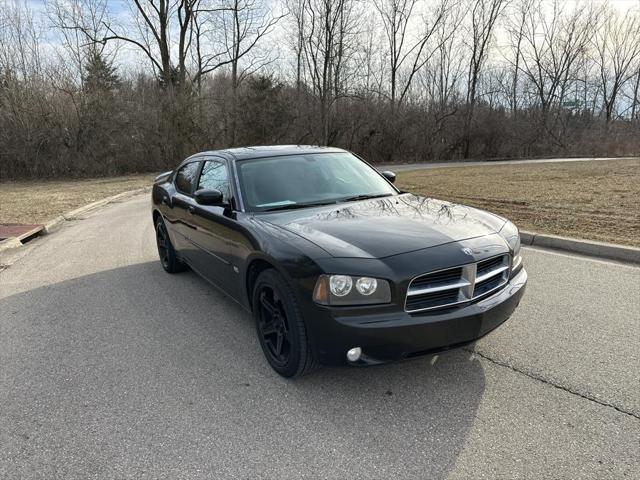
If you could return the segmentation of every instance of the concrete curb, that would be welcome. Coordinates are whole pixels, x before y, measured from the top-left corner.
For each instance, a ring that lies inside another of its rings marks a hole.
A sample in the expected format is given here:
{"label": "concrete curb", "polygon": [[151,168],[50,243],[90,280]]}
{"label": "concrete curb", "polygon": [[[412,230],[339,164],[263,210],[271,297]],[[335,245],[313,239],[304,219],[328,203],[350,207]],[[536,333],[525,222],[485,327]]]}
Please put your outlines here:
{"label": "concrete curb", "polygon": [[58,216],[48,222],[44,224],[44,234],[48,234],[55,230],[58,227],[65,221],[65,217],[63,216]]}
{"label": "concrete curb", "polygon": [[521,243],[524,245],[540,247],[570,252],[595,257],[632,263],[640,264],[640,248],[602,242],[593,241],[525,231],[520,231]]}
{"label": "concrete curb", "polygon": [[533,241],[536,235],[535,233],[526,231],[519,231],[521,243],[523,245],[533,246]]}
{"label": "concrete curb", "polygon": [[[49,234],[61,227],[65,221],[77,219],[82,215],[96,209],[121,200],[140,194],[151,191],[151,186],[124,192],[102,199],[83,206],[68,212],[55,218],[44,224],[43,234]],[[18,248],[23,245],[17,237],[10,237],[0,242],[0,252],[14,248]]]}
{"label": "concrete curb", "polygon": [[10,237],[0,241],[0,252],[10,249],[15,248],[22,246],[22,244],[18,238],[14,237]]}

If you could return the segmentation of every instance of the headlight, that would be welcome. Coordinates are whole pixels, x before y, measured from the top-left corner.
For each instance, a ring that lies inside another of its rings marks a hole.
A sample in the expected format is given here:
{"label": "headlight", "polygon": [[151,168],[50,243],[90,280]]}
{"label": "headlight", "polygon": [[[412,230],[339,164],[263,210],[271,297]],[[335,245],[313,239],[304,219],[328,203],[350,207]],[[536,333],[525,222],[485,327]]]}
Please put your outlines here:
{"label": "headlight", "polygon": [[344,275],[321,275],[318,280],[314,289],[313,298],[315,302],[324,305],[336,306],[357,305],[380,304],[391,302],[391,294],[389,282],[385,280],[368,277],[363,277]]}
{"label": "headlight", "polygon": [[512,274],[517,272],[522,265],[521,248],[521,243],[518,229],[511,221],[507,221],[500,231],[500,235],[505,239],[513,253]]}
{"label": "headlight", "polygon": [[329,279],[329,285],[331,294],[340,297],[346,296],[351,291],[352,287],[352,280],[350,276],[342,275],[332,275]]}
{"label": "headlight", "polygon": [[356,288],[359,293],[366,296],[373,294],[377,288],[377,281],[375,278],[365,277],[360,277],[356,282]]}

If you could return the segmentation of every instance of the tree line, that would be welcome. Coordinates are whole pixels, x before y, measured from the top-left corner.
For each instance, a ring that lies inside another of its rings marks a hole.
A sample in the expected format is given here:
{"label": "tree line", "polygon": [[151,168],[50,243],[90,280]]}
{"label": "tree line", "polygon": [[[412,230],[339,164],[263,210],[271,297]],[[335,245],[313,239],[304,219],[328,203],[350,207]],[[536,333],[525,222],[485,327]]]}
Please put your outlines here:
{"label": "tree line", "polygon": [[167,169],[195,151],[258,144],[326,144],[350,149],[375,162],[443,161],[470,158],[509,158],[547,156],[640,155],[640,6],[623,11],[608,3],[547,0],[134,0],[120,3],[104,0],[51,0],[41,10],[22,0],[0,0],[0,179],[39,177],[111,175]]}

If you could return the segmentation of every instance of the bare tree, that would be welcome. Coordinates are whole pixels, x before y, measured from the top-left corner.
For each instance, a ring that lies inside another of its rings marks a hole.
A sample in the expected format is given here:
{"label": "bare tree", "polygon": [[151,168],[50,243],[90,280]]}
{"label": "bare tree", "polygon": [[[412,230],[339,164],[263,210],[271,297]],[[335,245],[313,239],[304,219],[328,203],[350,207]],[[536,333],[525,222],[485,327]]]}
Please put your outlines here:
{"label": "bare tree", "polygon": [[506,0],[474,0],[470,16],[471,32],[470,56],[467,83],[467,115],[465,123],[463,140],[464,146],[463,156],[468,159],[470,151],[470,130],[473,119],[477,97],[477,90],[481,72],[487,58],[497,21],[506,5]]}
{"label": "bare tree", "polygon": [[[428,12],[421,20],[416,11],[420,4],[419,0],[374,0],[374,4],[380,15],[384,29],[387,45],[389,68],[390,100],[392,107],[402,104],[411,86],[416,73],[427,63],[437,48],[427,48],[428,43],[445,19],[453,2],[446,0],[441,0],[432,11]],[[413,30],[420,31],[417,35],[413,34]]]}
{"label": "bare tree", "polygon": [[303,27],[302,36],[305,42],[303,46],[305,65],[313,91],[318,97],[320,109],[321,141],[324,145],[330,143],[330,123],[331,109],[338,98],[345,94],[344,65],[351,52],[353,36],[356,27],[355,4],[354,0],[304,0],[303,13],[305,20]]}
{"label": "bare tree", "polygon": [[0,9],[2,13],[0,20],[4,27],[0,31],[0,66],[18,78],[25,81],[42,76],[44,67],[43,62],[42,48],[43,27],[38,22],[32,10],[24,3],[19,0],[5,0],[0,2]]}
{"label": "bare tree", "polygon": [[[52,24],[60,33],[60,47],[58,51],[62,58],[60,63],[67,66],[70,74],[80,81],[85,61],[89,52],[104,52],[105,44],[88,41],[88,37],[97,38],[106,34],[104,23],[107,17],[107,0],[54,0],[48,7],[48,17]],[[65,28],[69,26],[77,26],[80,28]]]}
{"label": "bare tree", "polygon": [[636,71],[635,78],[632,83],[633,83],[632,95],[630,95],[631,107],[631,112],[630,116],[632,120],[640,120],[640,64],[639,64]]}
{"label": "bare tree", "polygon": [[459,110],[461,84],[464,80],[465,70],[464,66],[465,58],[463,54],[464,46],[460,37],[452,34],[459,29],[464,17],[462,4],[453,5],[449,15],[440,23],[434,34],[435,51],[432,57],[422,70],[417,73],[418,85],[418,91],[422,92],[421,102],[426,110],[425,115],[426,127],[423,135],[425,148],[429,151],[431,156],[438,156],[450,151],[452,147],[451,140],[447,134],[447,128],[450,120],[454,119]]}
{"label": "bare tree", "polygon": [[562,108],[567,107],[571,108],[575,103],[575,99],[568,101],[567,97],[576,74],[580,59],[585,54],[593,27],[594,15],[592,10],[584,9],[565,12],[565,6],[558,0],[553,0],[550,5],[538,0],[531,12],[524,30],[522,57],[522,70],[533,90],[542,114],[541,119],[541,126],[560,145],[564,142],[562,132],[554,132],[555,127],[562,118]]}
{"label": "bare tree", "polygon": [[[167,86],[184,86],[187,78],[187,62],[192,44],[194,23],[195,16],[203,0],[134,0],[130,5],[133,27],[125,25],[118,25],[104,13],[100,17],[100,26],[86,24],[76,15],[57,15],[63,21],[60,28],[80,31],[90,42],[104,44],[111,42],[122,42],[133,46],[142,53],[151,62],[160,80]],[[99,4],[102,0],[83,0],[84,5]],[[177,36],[171,36],[175,26],[177,31]]]}
{"label": "bare tree", "polygon": [[231,119],[228,134],[228,141],[230,145],[234,145],[236,140],[237,108],[238,89],[242,81],[249,75],[264,67],[274,59],[272,51],[258,48],[261,40],[271,32],[283,15],[273,15],[266,6],[264,0],[222,0],[216,8],[212,29],[213,35],[208,38],[197,35],[196,39],[199,47],[203,39],[208,39],[214,47],[214,51],[219,52],[204,59],[199,56],[197,78],[226,65],[230,66],[231,92]]}
{"label": "bare tree", "polygon": [[387,77],[387,63],[384,57],[379,54],[382,48],[380,37],[376,28],[376,16],[371,12],[362,18],[363,31],[359,38],[359,43],[356,53],[355,69],[358,73],[358,84],[361,91],[368,96],[372,95],[377,99],[381,100],[383,96],[384,85]]}
{"label": "bare tree", "polygon": [[[192,151],[258,142],[323,143],[354,149],[374,161],[402,161],[529,155],[634,155],[640,148],[640,23],[638,9],[600,8],[603,2],[569,2],[550,0],[131,0],[117,15],[110,11],[111,0],[49,0],[43,10],[29,0],[0,0],[0,174],[2,178],[53,175],[97,175],[166,169]],[[288,21],[278,22],[285,11]]]}
{"label": "bare tree", "polygon": [[460,3],[452,7],[449,15],[444,18],[437,27],[435,33],[435,39],[436,49],[423,74],[421,82],[423,89],[429,93],[428,102],[433,102],[441,110],[446,109],[456,98],[462,78],[464,57],[461,53],[463,49],[461,38],[451,33],[457,31],[460,27],[464,17]]}
{"label": "bare tree", "polygon": [[506,31],[509,37],[509,47],[513,56],[508,61],[512,68],[511,79],[509,93],[509,105],[512,113],[515,115],[518,109],[521,96],[518,90],[520,76],[519,75],[521,68],[522,47],[527,19],[531,13],[532,4],[532,0],[520,0],[512,10],[507,22]]}
{"label": "bare tree", "polygon": [[[236,82],[241,82],[244,77],[270,63],[274,58],[271,51],[260,49],[260,42],[272,31],[274,27],[284,16],[274,14],[265,0],[219,0],[209,8],[201,8],[196,12],[194,40],[197,44],[196,53],[197,67],[194,78],[198,78],[225,66],[230,66],[232,76]],[[241,67],[242,61],[246,64]]]}
{"label": "bare tree", "polygon": [[289,40],[295,56],[295,83],[298,94],[302,86],[304,63],[304,45],[305,23],[305,11],[304,6],[305,0],[287,0],[286,5],[292,21],[293,32],[287,32]]}
{"label": "bare tree", "polygon": [[616,107],[616,103],[625,84],[636,75],[636,70],[640,56],[640,14],[633,12],[622,16],[610,6],[606,6],[600,13],[598,25],[592,38],[592,43],[597,53],[594,60],[597,65],[602,88],[603,108],[607,126],[611,123]]}

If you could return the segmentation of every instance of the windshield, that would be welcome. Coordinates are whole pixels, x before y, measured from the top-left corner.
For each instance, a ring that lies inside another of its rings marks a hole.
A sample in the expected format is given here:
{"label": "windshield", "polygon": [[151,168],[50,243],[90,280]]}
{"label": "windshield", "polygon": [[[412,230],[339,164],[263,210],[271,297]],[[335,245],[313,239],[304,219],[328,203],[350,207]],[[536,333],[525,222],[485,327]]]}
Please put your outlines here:
{"label": "windshield", "polygon": [[246,207],[253,211],[265,211],[312,206],[368,198],[394,195],[398,192],[375,170],[353,155],[345,152],[317,153],[245,160],[237,161],[237,168]]}

